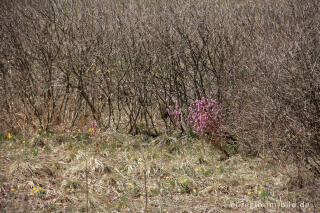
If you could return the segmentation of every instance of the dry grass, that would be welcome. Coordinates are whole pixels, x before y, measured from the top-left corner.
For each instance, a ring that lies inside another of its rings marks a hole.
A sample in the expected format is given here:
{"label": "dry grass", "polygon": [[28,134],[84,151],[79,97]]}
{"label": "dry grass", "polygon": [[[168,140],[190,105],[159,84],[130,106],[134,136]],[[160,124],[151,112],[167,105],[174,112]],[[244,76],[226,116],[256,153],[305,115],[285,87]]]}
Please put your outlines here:
{"label": "dry grass", "polygon": [[[178,138],[173,136],[163,135],[153,138],[142,135],[133,136],[114,132],[104,132],[91,140],[86,134],[75,131],[61,135],[41,132],[27,141],[20,136],[14,136],[9,140],[2,140],[0,151],[1,174],[0,179],[0,212],[86,212],[86,204],[85,161],[86,155],[88,162],[89,212],[145,212],[145,193],[144,170],[147,174],[148,212],[300,212],[312,212],[317,208],[316,197],[313,201],[308,188],[294,189],[294,175],[297,169],[294,164],[287,163],[286,167],[275,161],[268,155],[263,158],[252,158],[236,154],[224,161],[219,161],[219,152],[215,151],[210,145],[206,145],[204,152],[201,143],[194,138],[186,136]],[[302,203],[308,204],[308,208],[289,207],[287,206]]]}

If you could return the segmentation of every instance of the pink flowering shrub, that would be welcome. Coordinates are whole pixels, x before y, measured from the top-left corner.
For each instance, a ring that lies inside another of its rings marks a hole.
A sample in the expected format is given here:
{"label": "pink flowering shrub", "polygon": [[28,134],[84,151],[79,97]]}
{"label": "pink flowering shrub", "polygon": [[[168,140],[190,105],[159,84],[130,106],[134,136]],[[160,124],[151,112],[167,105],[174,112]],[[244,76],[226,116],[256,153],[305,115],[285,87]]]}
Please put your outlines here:
{"label": "pink flowering shrub", "polygon": [[[179,124],[180,122],[180,124],[184,123],[182,115],[182,110],[179,105],[178,101],[175,102],[175,107],[174,107],[171,105],[170,104],[167,110],[168,114],[172,117],[173,121]],[[168,99],[166,99],[167,104],[168,103]]]}
{"label": "pink flowering shrub", "polygon": [[175,122],[179,123],[183,123],[187,125],[193,129],[198,136],[208,139],[218,134],[221,124],[221,120],[223,107],[221,104],[217,103],[216,99],[212,98],[206,98],[201,93],[201,99],[193,102],[188,108],[188,112],[185,118],[182,115],[182,111],[177,101],[174,108],[173,106],[168,106],[168,114],[172,117]]}
{"label": "pink flowering shrub", "polygon": [[92,120],[91,129],[91,137],[94,137],[95,135],[100,133],[102,131],[100,129],[96,131],[95,124],[94,120],[93,122]]}
{"label": "pink flowering shrub", "polygon": [[189,111],[188,116],[186,120],[189,126],[193,129],[194,129],[197,134],[202,137],[210,137],[217,134],[220,128],[221,122],[222,109],[223,109],[222,105],[217,103],[216,99],[212,98],[206,98],[202,95],[201,99],[199,100],[194,101],[188,109]]}

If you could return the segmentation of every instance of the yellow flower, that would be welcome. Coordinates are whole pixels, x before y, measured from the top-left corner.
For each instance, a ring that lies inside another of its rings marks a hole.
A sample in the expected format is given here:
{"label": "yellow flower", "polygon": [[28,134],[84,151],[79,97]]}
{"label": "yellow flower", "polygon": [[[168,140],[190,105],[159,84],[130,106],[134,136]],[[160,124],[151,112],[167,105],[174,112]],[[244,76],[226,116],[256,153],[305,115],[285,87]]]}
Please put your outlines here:
{"label": "yellow flower", "polygon": [[248,192],[248,195],[252,194],[250,193],[252,192]]}
{"label": "yellow flower", "polygon": [[263,191],[259,191],[259,196],[262,192]]}
{"label": "yellow flower", "polygon": [[34,192],[36,190],[38,189],[35,187],[33,187]]}
{"label": "yellow flower", "polygon": [[128,184],[130,188],[134,188],[134,185],[131,183]]}
{"label": "yellow flower", "polygon": [[259,191],[255,190],[255,194],[256,193]]}
{"label": "yellow flower", "polygon": [[217,164],[216,168],[220,168],[222,166],[218,165]]}
{"label": "yellow flower", "polygon": [[163,208],[163,212],[166,212],[168,210],[164,209]]}
{"label": "yellow flower", "polygon": [[45,149],[45,147],[43,147],[42,150],[43,152]]}
{"label": "yellow flower", "polygon": [[261,191],[263,188],[263,186],[260,186]]}
{"label": "yellow flower", "polygon": [[171,178],[168,176],[166,176],[167,181],[169,179]]}
{"label": "yellow flower", "polygon": [[181,165],[180,168],[181,169],[184,167]]}
{"label": "yellow flower", "polygon": [[140,199],[143,199],[143,196],[141,194]]}
{"label": "yellow flower", "polygon": [[149,185],[148,190],[150,191],[152,189]]}
{"label": "yellow flower", "polygon": [[39,190],[41,191],[45,190],[41,187],[39,187]]}
{"label": "yellow flower", "polygon": [[92,190],[87,191],[90,193],[92,193]]}
{"label": "yellow flower", "polygon": [[8,134],[8,138],[9,140],[13,137],[12,136],[9,132]]}
{"label": "yellow flower", "polygon": [[13,188],[11,188],[11,191],[14,192],[16,190]]}
{"label": "yellow flower", "polygon": [[162,167],[159,169],[164,170],[164,168]]}
{"label": "yellow flower", "polygon": [[82,130],[78,129],[78,133],[79,132]]}
{"label": "yellow flower", "polygon": [[88,131],[91,132],[92,132],[92,128],[89,128]]}
{"label": "yellow flower", "polygon": [[14,126],[14,129],[18,128],[16,127],[18,126]]}
{"label": "yellow flower", "polygon": [[106,141],[104,142],[108,143],[109,142],[108,138],[104,140]]}
{"label": "yellow flower", "polygon": [[24,152],[24,149],[21,149],[21,152]]}
{"label": "yellow flower", "polygon": [[39,133],[38,135],[37,133],[36,137],[40,137]]}
{"label": "yellow flower", "polygon": [[64,137],[64,134],[59,135],[62,137]]}
{"label": "yellow flower", "polygon": [[25,141],[21,142],[24,144],[25,144]]}
{"label": "yellow flower", "polygon": [[199,170],[199,168],[196,168],[195,171],[198,172]]}
{"label": "yellow flower", "polygon": [[11,143],[7,146],[11,147],[12,145],[12,143]]}
{"label": "yellow flower", "polygon": [[193,189],[193,192],[196,193],[198,191],[195,189]]}

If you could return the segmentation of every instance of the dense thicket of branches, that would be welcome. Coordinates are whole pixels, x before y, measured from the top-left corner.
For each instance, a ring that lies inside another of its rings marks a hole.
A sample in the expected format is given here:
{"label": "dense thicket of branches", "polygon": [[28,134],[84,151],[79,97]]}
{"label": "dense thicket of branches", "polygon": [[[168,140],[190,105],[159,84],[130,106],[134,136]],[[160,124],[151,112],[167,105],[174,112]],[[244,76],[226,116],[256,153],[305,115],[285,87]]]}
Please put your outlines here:
{"label": "dense thicket of branches", "polygon": [[199,96],[198,87],[205,96],[212,90],[225,109],[224,129],[234,135],[245,146],[258,152],[268,148],[277,155],[292,154],[301,162],[308,161],[314,170],[319,172],[317,163],[320,153],[320,16],[320,0],[233,1],[191,0],[145,0],[141,1],[109,0],[76,1],[70,0],[3,0],[0,4],[0,95],[1,103],[0,132],[11,126],[54,128],[57,124],[68,127],[81,126],[93,119],[102,127],[126,128],[130,131],[136,131],[140,122],[156,133],[169,123],[165,110],[167,97],[171,103],[177,99],[184,109]]}

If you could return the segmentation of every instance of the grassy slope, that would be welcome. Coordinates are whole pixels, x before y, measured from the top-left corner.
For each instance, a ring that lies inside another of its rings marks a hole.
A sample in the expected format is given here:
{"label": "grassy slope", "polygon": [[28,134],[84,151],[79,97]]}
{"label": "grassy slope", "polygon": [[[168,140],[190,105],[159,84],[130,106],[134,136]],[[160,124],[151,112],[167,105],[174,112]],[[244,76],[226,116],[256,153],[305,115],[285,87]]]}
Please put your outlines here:
{"label": "grassy slope", "polygon": [[[149,212],[298,212],[298,208],[288,207],[288,203],[309,202],[305,192],[290,188],[289,178],[280,171],[286,171],[290,174],[295,173],[296,169],[294,165],[287,165],[286,169],[282,167],[269,156],[263,158],[249,158],[236,154],[224,161],[219,161],[219,152],[214,150],[210,145],[205,145],[204,149],[199,141],[194,138],[186,137],[177,138],[165,135],[155,138],[149,138],[143,135],[133,136],[112,132],[105,132],[91,139],[86,134],[76,131],[62,135],[58,135],[41,132],[29,140],[17,137],[7,140],[2,140],[0,147],[0,212],[86,212],[86,155],[88,168],[89,208],[89,212],[143,212],[145,207],[145,170]],[[278,202],[282,199],[283,208],[269,206],[271,201]],[[310,212],[315,208],[311,205],[307,208],[302,208],[306,212]],[[250,205],[259,204],[265,207],[250,206],[244,206],[244,204]]]}

